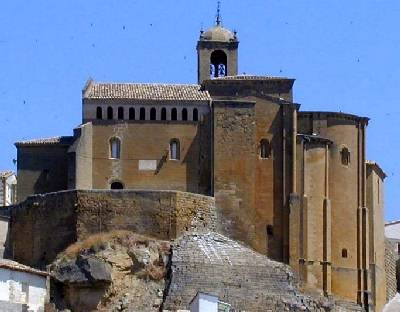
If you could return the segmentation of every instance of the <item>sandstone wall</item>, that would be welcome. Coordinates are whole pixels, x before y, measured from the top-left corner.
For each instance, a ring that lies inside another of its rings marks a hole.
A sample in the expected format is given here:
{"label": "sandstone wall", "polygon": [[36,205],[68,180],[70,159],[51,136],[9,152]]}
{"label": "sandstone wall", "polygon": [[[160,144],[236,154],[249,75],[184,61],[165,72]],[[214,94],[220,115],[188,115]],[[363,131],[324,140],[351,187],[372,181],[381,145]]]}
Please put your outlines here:
{"label": "sandstone wall", "polygon": [[219,230],[223,233],[232,238],[253,246],[256,240],[256,230],[255,226],[256,218],[256,214],[254,209],[255,193],[254,185],[255,181],[255,176],[256,144],[255,140],[256,136],[254,102],[226,101],[214,101],[214,146],[213,150],[214,178],[214,194],[219,217]]}
{"label": "sandstone wall", "polygon": [[[368,119],[357,116],[339,113],[319,112],[299,112],[298,129],[299,133],[310,135],[312,139],[318,137],[331,140],[327,157],[328,166],[326,191],[324,195],[330,202],[329,214],[331,217],[330,228],[327,232],[327,250],[330,254],[331,260],[325,263],[332,268],[331,279],[327,278],[327,290],[331,289],[332,294],[345,299],[366,304],[371,293],[369,278],[369,266],[370,262],[369,245],[369,221],[366,197],[365,134]],[[344,161],[343,152],[346,148],[349,152],[348,161]],[[311,205],[321,208],[321,200],[318,204],[307,198]],[[329,222],[329,217],[324,220]]]}
{"label": "sandstone wall", "polygon": [[[210,140],[205,138],[210,131],[208,120],[207,118],[201,121],[136,121],[132,122],[98,121],[93,123],[92,132],[93,155],[92,166],[92,189],[110,189],[111,182],[120,181],[126,189],[173,190],[184,191],[209,195],[211,186],[210,169]],[[110,139],[115,137],[119,138],[121,142],[121,159],[110,159]],[[179,139],[180,151],[180,159],[170,160],[169,146],[172,139]],[[143,162],[150,162],[154,165],[149,167],[142,166]],[[85,171],[78,173],[77,181],[81,174],[86,175]]]}
{"label": "sandstone wall", "polygon": [[[292,147],[294,116],[294,110],[298,109],[296,104],[285,102],[292,100],[292,93],[293,79],[269,78],[246,76],[226,79],[217,79],[204,81],[203,85],[210,93],[213,98],[214,116],[214,186],[217,205],[227,219],[224,229],[224,233],[249,244],[256,250],[277,261],[288,262],[289,239],[288,226],[289,215],[288,204],[289,193],[293,191],[291,187],[293,154]],[[268,143],[270,153],[265,158],[260,155],[262,141]],[[243,117],[245,110],[250,111],[249,103],[255,103],[248,117]],[[247,229],[243,232],[240,228],[240,222]],[[241,218],[241,214],[246,214],[247,218]],[[235,228],[240,232],[232,233]]]}
{"label": "sandstone wall", "polygon": [[53,261],[57,254],[75,241],[83,239],[92,234],[117,230],[127,230],[167,240],[175,238],[186,231],[193,230],[200,231],[214,229],[215,225],[214,204],[214,198],[194,194],[172,191],[85,191],[80,190],[54,193],[29,197],[26,201],[14,207],[11,214],[9,242],[7,248],[8,255],[20,262],[31,266],[40,267]]}
{"label": "sandstone wall", "polygon": [[69,172],[68,177],[69,181],[69,185],[68,189],[92,189],[93,183],[93,174],[92,170],[93,166],[93,126],[91,123],[87,123],[74,130],[76,138],[74,144],[69,150],[68,156],[70,160],[69,163]]}
{"label": "sandstone wall", "polygon": [[369,234],[370,260],[370,273],[372,297],[375,303],[375,307],[376,311],[381,311],[386,303],[387,302],[386,289],[385,264],[385,250],[383,247],[385,243],[384,224],[385,226],[384,211],[384,181],[385,175],[375,163],[367,163],[367,204],[369,215],[369,226],[370,230]]}

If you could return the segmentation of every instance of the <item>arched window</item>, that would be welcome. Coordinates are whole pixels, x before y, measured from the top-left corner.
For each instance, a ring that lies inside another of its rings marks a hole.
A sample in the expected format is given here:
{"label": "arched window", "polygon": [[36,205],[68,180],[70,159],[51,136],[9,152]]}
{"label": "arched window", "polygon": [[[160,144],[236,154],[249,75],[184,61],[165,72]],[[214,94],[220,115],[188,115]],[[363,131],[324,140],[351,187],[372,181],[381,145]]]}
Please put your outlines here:
{"label": "arched window", "polygon": [[260,142],[260,158],[265,159],[266,159],[270,158],[271,154],[271,145],[269,141],[270,140],[264,139],[263,138]]}
{"label": "arched window", "polygon": [[351,157],[349,149],[347,147],[343,147],[341,150],[341,161],[343,165],[348,166],[350,163]]}
{"label": "arched window", "polygon": [[165,107],[164,106],[161,110],[161,120],[166,120],[167,118],[167,112]]}
{"label": "arched window", "polygon": [[119,120],[123,120],[124,118],[124,108],[122,107],[118,107],[118,118]]}
{"label": "arched window", "polygon": [[96,112],[96,118],[100,120],[103,119],[102,108],[103,107],[97,107]]}
{"label": "arched window", "polygon": [[198,113],[198,109],[196,108],[194,108],[193,111],[193,121],[198,121],[199,117]]}
{"label": "arched window", "polygon": [[146,116],[145,112],[145,108],[143,107],[141,107],[140,110],[140,120],[145,120]]}
{"label": "arched window", "polygon": [[113,190],[120,190],[124,189],[124,187],[122,183],[117,181],[112,183],[111,184],[110,188]]}
{"label": "arched window", "polygon": [[115,137],[110,139],[110,157],[114,159],[120,159],[121,153],[121,142],[119,138],[118,138]]}
{"label": "arched window", "polygon": [[217,50],[213,52],[212,51],[211,57],[210,64],[211,62],[211,67],[210,72],[211,78],[219,77],[223,77],[227,75],[227,56],[225,52],[221,50]]}
{"label": "arched window", "polygon": [[178,139],[172,139],[170,142],[170,159],[173,160],[179,160],[180,158],[180,143]]}
{"label": "arched window", "polygon": [[174,107],[171,111],[171,120],[177,120],[177,109],[175,108]]}
{"label": "arched window", "polygon": [[188,112],[186,108],[183,108],[182,111],[182,120],[187,121],[188,119]]}
{"label": "arched window", "polygon": [[346,249],[342,249],[342,258],[348,258],[348,250]]}
{"label": "arched window", "polygon": [[113,109],[112,107],[108,107],[107,110],[107,118],[108,120],[112,120],[113,118]]}
{"label": "arched window", "polygon": [[131,107],[130,109],[129,107],[129,120],[135,120],[135,108]]}
{"label": "arched window", "polygon": [[156,120],[156,108],[152,107],[154,108],[151,108],[150,113],[150,120]]}

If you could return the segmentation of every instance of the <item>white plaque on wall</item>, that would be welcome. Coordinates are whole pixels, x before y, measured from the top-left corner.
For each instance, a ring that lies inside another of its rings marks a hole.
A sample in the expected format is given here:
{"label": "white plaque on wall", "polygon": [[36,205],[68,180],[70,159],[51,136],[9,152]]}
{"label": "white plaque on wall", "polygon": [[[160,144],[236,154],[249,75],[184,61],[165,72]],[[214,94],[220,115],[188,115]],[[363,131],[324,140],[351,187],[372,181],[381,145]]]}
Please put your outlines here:
{"label": "white plaque on wall", "polygon": [[139,170],[142,171],[155,171],[157,168],[157,160],[139,160]]}

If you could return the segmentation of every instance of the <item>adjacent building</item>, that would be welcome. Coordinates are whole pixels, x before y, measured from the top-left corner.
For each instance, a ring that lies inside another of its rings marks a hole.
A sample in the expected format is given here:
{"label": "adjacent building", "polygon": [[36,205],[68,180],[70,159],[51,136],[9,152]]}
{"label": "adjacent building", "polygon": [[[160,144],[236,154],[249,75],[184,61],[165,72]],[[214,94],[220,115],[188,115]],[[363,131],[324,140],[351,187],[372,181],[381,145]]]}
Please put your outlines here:
{"label": "adjacent building", "polygon": [[9,206],[15,204],[17,199],[16,194],[17,189],[16,184],[17,186],[17,180],[16,176],[13,172],[9,171],[3,171],[5,172],[0,172],[0,206]]}
{"label": "adjacent building", "polygon": [[44,311],[44,307],[48,296],[48,283],[47,281],[48,273],[28,267],[13,261],[2,259],[0,262],[0,311],[28,311],[37,312]]}
{"label": "adjacent building", "polygon": [[218,209],[218,224],[220,232],[251,247],[273,259],[289,264],[298,272],[304,283],[326,295],[334,295],[358,303],[367,308],[381,310],[385,301],[384,258],[380,244],[384,241],[383,200],[384,173],[376,163],[367,162],[366,150],[368,118],[340,112],[300,111],[300,105],[293,100],[294,79],[285,77],[238,75],[238,56],[239,42],[237,33],[224,28],[218,18],[215,27],[201,33],[197,44],[198,60],[198,85],[119,83],[88,81],[82,92],[82,122],[71,136],[17,142],[18,162],[18,198],[20,202],[30,195],[70,189],[129,189],[178,190],[214,196]]}
{"label": "adjacent building", "polygon": [[385,224],[385,235],[391,244],[398,259],[400,258],[400,220],[395,221],[389,222]]}

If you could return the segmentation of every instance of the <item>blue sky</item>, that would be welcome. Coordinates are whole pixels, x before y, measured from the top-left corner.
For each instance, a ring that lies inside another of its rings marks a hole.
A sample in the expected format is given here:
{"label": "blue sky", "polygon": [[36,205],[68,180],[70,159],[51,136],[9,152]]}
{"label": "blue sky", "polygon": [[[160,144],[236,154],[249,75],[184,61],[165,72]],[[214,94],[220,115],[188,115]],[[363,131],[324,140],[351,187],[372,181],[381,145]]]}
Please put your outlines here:
{"label": "blue sky", "polygon": [[[197,64],[195,47],[201,27],[207,28],[213,24],[217,2],[213,0],[141,0],[60,0],[54,1],[2,0],[0,6],[0,138],[1,145],[0,169],[15,169],[12,160],[17,156],[13,142],[23,139],[71,134],[73,127],[79,124],[81,117],[81,91],[88,77],[101,81],[164,82],[196,83]],[[386,182],[386,219],[400,219],[400,211],[397,205],[400,177],[398,162],[400,158],[400,141],[395,127],[400,123],[400,110],[397,93],[400,85],[400,0],[250,0],[252,1],[226,0],[222,2],[223,23],[226,27],[237,30],[240,41],[240,73],[279,75],[296,78],[294,93],[295,101],[302,104],[302,110],[342,111],[370,117],[371,121],[368,130],[368,159],[378,161],[388,175]]]}

